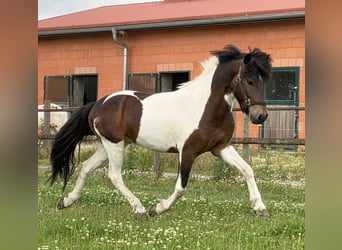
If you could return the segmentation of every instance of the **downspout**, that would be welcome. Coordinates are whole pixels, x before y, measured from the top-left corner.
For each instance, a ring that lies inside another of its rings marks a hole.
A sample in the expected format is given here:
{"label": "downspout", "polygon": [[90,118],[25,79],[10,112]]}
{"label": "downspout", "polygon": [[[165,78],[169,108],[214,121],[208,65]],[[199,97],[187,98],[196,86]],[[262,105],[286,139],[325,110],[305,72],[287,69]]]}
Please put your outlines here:
{"label": "downspout", "polygon": [[128,56],[128,49],[127,44],[123,41],[118,39],[117,35],[117,31],[116,28],[113,27],[112,29],[112,33],[113,39],[118,45],[122,46],[124,50],[123,51],[123,81],[122,86],[123,90],[126,90],[127,88],[127,74]]}

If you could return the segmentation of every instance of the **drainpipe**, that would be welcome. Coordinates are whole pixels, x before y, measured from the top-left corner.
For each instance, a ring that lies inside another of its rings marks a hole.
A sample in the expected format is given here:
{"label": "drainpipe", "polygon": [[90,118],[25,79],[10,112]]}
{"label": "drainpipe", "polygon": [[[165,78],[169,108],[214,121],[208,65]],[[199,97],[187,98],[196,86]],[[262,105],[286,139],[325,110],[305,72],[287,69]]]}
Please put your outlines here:
{"label": "drainpipe", "polygon": [[122,85],[123,90],[126,90],[127,88],[127,74],[128,50],[127,44],[123,41],[118,39],[117,35],[117,31],[116,28],[113,27],[112,29],[112,33],[113,39],[118,45],[122,46],[124,50],[123,53],[123,87]]}

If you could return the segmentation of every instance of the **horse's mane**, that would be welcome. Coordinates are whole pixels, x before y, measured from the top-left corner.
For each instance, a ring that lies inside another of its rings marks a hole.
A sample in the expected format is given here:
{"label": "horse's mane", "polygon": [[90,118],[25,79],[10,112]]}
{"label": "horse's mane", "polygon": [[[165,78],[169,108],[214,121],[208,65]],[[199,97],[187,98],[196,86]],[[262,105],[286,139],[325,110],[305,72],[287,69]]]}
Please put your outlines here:
{"label": "horse's mane", "polygon": [[250,47],[250,53],[243,53],[237,48],[233,45],[230,44],[225,46],[222,50],[211,51],[211,54],[215,55],[218,59],[220,64],[234,60],[239,60],[243,59],[246,55],[250,54],[251,59],[246,65],[246,70],[245,72],[246,76],[251,76],[255,75],[259,73],[266,83],[271,79],[272,73],[271,58],[269,54],[263,52],[259,49],[255,47],[252,51]]}
{"label": "horse's mane", "polygon": [[[259,49],[255,48],[248,53],[242,53],[238,48],[230,44],[225,46],[222,50],[215,50],[210,52],[215,57],[211,57],[201,63],[203,70],[201,74],[197,78],[210,72],[216,68],[220,64],[235,60],[242,60],[246,55],[250,54],[251,60],[246,65],[244,74],[247,76],[254,76],[259,73],[266,83],[269,81],[272,75],[272,71],[271,60],[270,55],[263,52]],[[178,86],[178,89],[184,88],[190,86],[195,82],[196,78],[194,80],[183,83]]]}
{"label": "horse's mane", "polygon": [[240,52],[240,50],[236,47],[234,45],[228,44],[230,45],[226,45],[222,50],[217,50],[211,51],[211,54],[216,55],[219,60],[220,65],[222,63],[228,62],[234,60],[242,59],[243,58],[245,54]]}
{"label": "horse's mane", "polygon": [[218,64],[219,63],[217,57],[212,56],[206,60],[201,62],[202,70],[201,74],[194,79],[194,80],[186,82],[179,84],[177,88],[180,89],[185,88],[191,86],[193,86],[196,81],[201,77],[209,73],[214,71]]}

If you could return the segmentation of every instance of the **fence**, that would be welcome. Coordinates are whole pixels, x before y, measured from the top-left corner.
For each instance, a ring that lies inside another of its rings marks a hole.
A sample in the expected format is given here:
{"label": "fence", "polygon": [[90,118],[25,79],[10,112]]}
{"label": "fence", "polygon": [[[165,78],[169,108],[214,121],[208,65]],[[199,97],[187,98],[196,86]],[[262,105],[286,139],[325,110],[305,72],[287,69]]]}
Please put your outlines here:
{"label": "fence", "polygon": [[[244,121],[243,137],[233,137],[231,141],[232,144],[243,144],[243,158],[249,163],[249,145],[253,144],[262,145],[280,145],[284,146],[297,145],[305,145],[305,139],[291,138],[252,138],[248,136],[249,132],[249,120],[247,116],[245,116]],[[61,109],[50,109],[50,102],[47,100],[44,104],[44,109],[38,109],[38,112],[44,112],[44,120],[43,133],[38,135],[38,140],[51,140],[55,137],[50,132],[50,112],[69,112],[71,113],[78,109],[77,107],[64,107]],[[274,106],[272,107],[268,107],[268,111],[288,111],[290,110],[298,112],[305,112],[305,107],[298,107],[294,106],[280,107]],[[154,156],[154,165],[155,169],[159,169],[159,153],[155,151]],[[94,141],[96,140],[95,136],[89,136],[84,140],[89,141]],[[239,108],[234,108],[232,112],[241,111]]]}

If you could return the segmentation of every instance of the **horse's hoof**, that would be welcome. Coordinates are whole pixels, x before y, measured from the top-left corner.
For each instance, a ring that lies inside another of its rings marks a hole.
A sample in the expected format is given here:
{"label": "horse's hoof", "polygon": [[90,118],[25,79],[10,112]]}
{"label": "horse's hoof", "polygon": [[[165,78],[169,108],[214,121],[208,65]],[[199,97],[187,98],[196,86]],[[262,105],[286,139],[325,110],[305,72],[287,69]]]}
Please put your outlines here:
{"label": "horse's hoof", "polygon": [[137,219],[142,221],[147,220],[148,216],[147,213],[135,213],[135,216]]}
{"label": "horse's hoof", "polygon": [[157,210],[156,212],[157,205],[153,205],[150,209],[149,211],[149,215],[151,216],[155,216],[158,215]]}
{"label": "horse's hoof", "polygon": [[255,214],[262,217],[269,217],[270,215],[266,209],[262,209],[260,210],[254,210]]}
{"label": "horse's hoof", "polygon": [[63,198],[58,202],[57,207],[59,210],[60,210],[65,208],[64,203],[63,199],[64,200]]}

